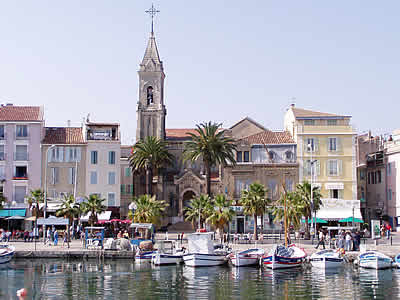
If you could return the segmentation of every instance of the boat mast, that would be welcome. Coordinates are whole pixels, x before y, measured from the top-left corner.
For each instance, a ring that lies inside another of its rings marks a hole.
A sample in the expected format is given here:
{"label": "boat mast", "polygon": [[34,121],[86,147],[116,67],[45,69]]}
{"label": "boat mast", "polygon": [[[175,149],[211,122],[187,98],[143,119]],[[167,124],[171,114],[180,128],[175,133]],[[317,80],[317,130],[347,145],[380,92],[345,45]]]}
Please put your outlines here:
{"label": "boat mast", "polygon": [[288,247],[287,234],[287,207],[286,202],[287,198],[287,194],[285,185],[283,185],[284,193],[284,233],[285,247]]}

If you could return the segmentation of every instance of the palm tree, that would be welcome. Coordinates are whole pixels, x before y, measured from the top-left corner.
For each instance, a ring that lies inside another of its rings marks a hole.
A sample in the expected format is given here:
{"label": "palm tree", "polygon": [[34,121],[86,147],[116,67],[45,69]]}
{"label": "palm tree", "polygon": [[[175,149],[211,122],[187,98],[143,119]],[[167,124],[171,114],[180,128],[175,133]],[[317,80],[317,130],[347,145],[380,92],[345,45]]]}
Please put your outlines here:
{"label": "palm tree", "polygon": [[286,222],[287,226],[292,225],[297,230],[300,226],[301,218],[303,214],[303,210],[304,208],[299,193],[295,192],[286,192],[282,193],[280,199],[274,203],[273,214],[277,220],[285,221],[285,200],[286,202]]}
{"label": "palm tree", "polygon": [[2,209],[4,204],[7,202],[7,199],[3,194],[2,192],[0,195],[0,209]]}
{"label": "palm tree", "polygon": [[[69,195],[64,195],[64,198],[60,207],[56,212],[56,216],[61,216],[68,219],[69,221],[69,225],[71,225],[75,216],[78,216],[80,209],[79,211],[79,206],[75,201],[75,197],[71,194],[67,194]],[[66,228],[67,240],[68,247],[69,249],[70,233],[69,226],[67,224]]]}
{"label": "palm tree", "polygon": [[168,205],[164,200],[156,200],[156,195],[153,196],[146,194],[133,199],[133,201],[136,205],[135,212],[133,216],[134,221],[140,223],[147,223],[158,224],[161,216],[162,217],[163,213]]}
{"label": "palm tree", "polygon": [[148,136],[145,140],[141,140],[136,143],[132,149],[131,154],[129,158],[130,166],[133,172],[138,172],[144,170],[146,173],[146,194],[152,195],[152,187],[153,171],[159,169],[163,166],[167,164],[171,164],[173,160],[173,155],[168,152],[167,145],[164,141],[153,136]]}
{"label": "palm tree", "polygon": [[210,216],[205,221],[215,226],[219,234],[221,242],[222,244],[222,240],[225,226],[232,220],[236,212],[231,208],[232,204],[231,200],[226,199],[225,195],[219,194],[214,197],[213,203],[213,208],[210,212]]}
{"label": "palm tree", "polygon": [[310,237],[310,226],[308,222],[312,217],[313,211],[319,211],[321,204],[322,206],[320,188],[315,186],[313,188],[313,203],[311,203],[311,184],[305,180],[302,184],[296,184],[296,191],[299,195],[301,199],[299,199],[302,204],[303,208],[303,214],[306,219],[306,231],[305,236],[308,240]]}
{"label": "palm tree", "polygon": [[240,202],[243,207],[243,210],[246,215],[254,216],[254,238],[258,240],[257,229],[257,216],[263,216],[266,211],[267,206],[269,205],[269,201],[266,196],[267,190],[262,184],[256,182],[251,184],[250,184],[248,189],[242,191]]}
{"label": "palm tree", "polygon": [[192,198],[190,202],[190,206],[185,208],[184,211],[185,219],[186,221],[190,221],[192,224],[194,228],[195,226],[194,224],[198,223],[199,228],[203,228],[203,225],[205,221],[209,215],[210,210],[214,207],[212,207],[212,201],[211,199],[208,195],[202,194],[200,196]]}
{"label": "palm tree", "polygon": [[92,227],[97,221],[98,214],[99,214],[103,212],[107,209],[105,205],[104,206],[102,202],[106,200],[101,198],[96,194],[92,194],[88,197],[85,197],[86,201],[81,203],[81,209],[84,214],[90,213],[89,220]]}
{"label": "palm tree", "polygon": [[194,162],[201,158],[205,167],[206,175],[207,195],[211,197],[211,167],[215,166],[218,164],[225,165],[228,163],[235,165],[236,161],[234,156],[234,152],[236,149],[235,141],[232,139],[224,136],[224,131],[220,130],[221,124],[215,123],[209,122],[196,125],[195,133],[186,133],[191,136],[191,141],[189,141],[185,144],[185,148],[183,154],[183,159],[184,161],[188,160]]}
{"label": "palm tree", "polygon": [[37,189],[35,190],[31,190],[27,200],[29,209],[35,204],[35,213],[36,218],[39,217],[39,213],[40,213],[39,207],[36,207],[36,205],[41,204],[39,203],[44,203],[44,193],[41,189]]}

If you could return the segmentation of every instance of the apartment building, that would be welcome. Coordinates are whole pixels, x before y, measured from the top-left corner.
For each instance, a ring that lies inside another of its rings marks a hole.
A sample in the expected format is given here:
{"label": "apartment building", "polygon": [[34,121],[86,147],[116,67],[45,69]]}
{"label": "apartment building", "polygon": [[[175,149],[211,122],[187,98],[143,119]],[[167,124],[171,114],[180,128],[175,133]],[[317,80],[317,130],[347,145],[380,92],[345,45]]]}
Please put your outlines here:
{"label": "apartment building", "polygon": [[129,209],[129,205],[132,201],[134,193],[134,184],[133,177],[131,169],[129,165],[129,157],[133,146],[121,146],[120,167],[120,176],[121,180],[120,195],[121,193],[120,202],[120,210],[121,218],[127,217]]}
{"label": "apartment building", "polygon": [[15,106],[12,104],[0,105],[0,192],[5,196],[8,201],[0,212],[0,217],[5,217],[15,215],[25,216],[27,214],[26,209],[26,196],[30,190],[41,188],[41,151],[40,147],[43,136],[43,128],[44,124],[43,113],[43,108],[36,106]]}
{"label": "apartment building", "polygon": [[112,212],[112,218],[120,218],[120,162],[121,150],[119,124],[115,123],[98,123],[86,121],[83,128],[84,139],[87,145],[86,152],[86,195],[97,194],[103,199],[108,211]]}
{"label": "apartment building", "polygon": [[285,130],[289,131],[297,144],[297,156],[299,164],[299,178],[300,182],[307,180],[320,187],[323,198],[323,208],[316,214],[321,218],[332,221],[336,221],[342,218],[353,216],[361,218],[360,207],[360,202],[357,198],[357,188],[356,165],[355,144],[356,134],[355,130],[350,123],[351,117],[302,109],[291,105],[285,114],[284,121],[284,126]]}
{"label": "apartment building", "polygon": [[42,144],[42,170],[41,174],[43,179],[42,189],[46,191],[48,201],[47,206],[47,213],[55,212],[59,207],[62,200],[69,194],[74,195],[76,199],[83,198],[86,196],[86,151],[87,145],[84,139],[81,127],[45,127],[45,135]]}

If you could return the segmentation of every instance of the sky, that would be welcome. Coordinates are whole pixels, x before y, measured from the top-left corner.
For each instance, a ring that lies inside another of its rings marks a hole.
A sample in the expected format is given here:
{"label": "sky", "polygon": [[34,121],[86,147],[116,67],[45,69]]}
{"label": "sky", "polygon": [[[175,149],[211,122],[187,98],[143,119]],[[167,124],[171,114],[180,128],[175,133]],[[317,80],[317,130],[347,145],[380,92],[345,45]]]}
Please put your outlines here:
{"label": "sky", "polygon": [[[400,25],[400,1],[335,0],[269,1],[204,0],[200,1],[154,0],[154,6],[161,11],[155,18],[155,36],[166,76],[164,101],[167,109],[167,128],[191,128],[202,121],[215,121],[227,128],[247,116],[273,130],[283,129],[283,115],[291,103],[302,108],[352,116],[352,123],[360,134],[370,129],[375,134],[389,133],[398,127],[400,85],[399,81]],[[67,120],[71,120],[72,126],[80,126],[83,119],[89,114],[92,122],[120,122],[123,144],[134,144],[136,127],[136,109],[138,98],[138,70],[151,31],[151,18],[144,12],[151,7],[152,2],[143,0],[71,0],[65,1],[43,0],[0,0],[0,103],[12,103],[16,105],[44,105],[46,126],[67,126]]]}

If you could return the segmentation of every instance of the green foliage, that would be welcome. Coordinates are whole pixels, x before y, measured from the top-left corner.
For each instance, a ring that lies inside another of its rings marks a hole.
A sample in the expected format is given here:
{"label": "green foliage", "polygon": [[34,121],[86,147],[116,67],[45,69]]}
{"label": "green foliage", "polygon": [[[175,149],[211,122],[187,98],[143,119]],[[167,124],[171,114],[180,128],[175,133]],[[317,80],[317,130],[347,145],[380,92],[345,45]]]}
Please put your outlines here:
{"label": "green foliage", "polygon": [[[27,197],[28,207],[31,208],[33,204],[40,203],[44,203],[44,193],[41,189],[37,189],[35,190],[30,190],[29,196]],[[40,216],[40,210],[35,209],[34,211],[34,215],[38,214],[37,218],[38,217]]]}
{"label": "green foliage", "polygon": [[219,129],[223,124],[214,123],[210,121],[205,123],[197,124],[195,129],[196,133],[186,133],[191,136],[191,141],[189,141],[185,144],[185,148],[183,154],[183,160],[186,161],[188,160],[194,162],[200,159],[204,160],[203,161],[206,172],[207,188],[207,194],[211,197],[211,167],[218,164],[225,165],[228,163],[235,165],[236,161],[234,156],[234,152],[236,149],[235,140],[224,136],[224,131]]}
{"label": "green foliage", "polygon": [[1,210],[7,201],[7,199],[1,192],[0,197],[0,208]]}
{"label": "green foliage", "polygon": [[298,192],[287,192],[282,194],[280,198],[274,205],[272,213],[278,221],[279,220],[284,221],[285,199],[286,197],[286,207],[287,225],[288,227],[291,223],[296,230],[300,227],[301,218],[303,215],[304,207]]}
{"label": "green foliage", "polygon": [[208,195],[202,194],[201,196],[195,197],[191,199],[189,207],[184,208],[185,221],[190,221],[193,225],[193,227],[198,222],[199,216],[199,212],[200,214],[200,225],[202,228],[205,221],[208,217],[210,213],[210,212],[213,208],[211,199]]}
{"label": "green foliage", "polygon": [[206,222],[214,226],[220,233],[221,238],[225,227],[233,218],[236,212],[231,208],[232,204],[231,200],[226,199],[225,195],[217,194],[213,200],[212,204],[213,208],[210,210],[210,214],[206,220]]}
{"label": "green foliage", "polygon": [[135,212],[133,216],[134,222],[143,223],[147,223],[158,224],[165,210],[168,205],[164,200],[156,200],[156,195],[153,196],[146,194],[133,199],[133,201],[136,205]]}
{"label": "green foliage", "polygon": [[99,197],[99,196],[95,194],[91,194],[89,197],[85,197],[86,201],[81,203],[80,207],[82,212],[86,214],[90,212],[89,221],[92,227],[97,221],[97,215],[107,210],[106,206],[102,203],[106,200]]}
{"label": "green foliage", "polygon": [[80,211],[79,205],[75,202],[75,199],[72,194],[67,194],[69,195],[64,195],[64,198],[60,207],[56,212],[56,215],[61,217],[68,218],[70,222],[70,224],[72,224],[73,218],[79,215]]}

